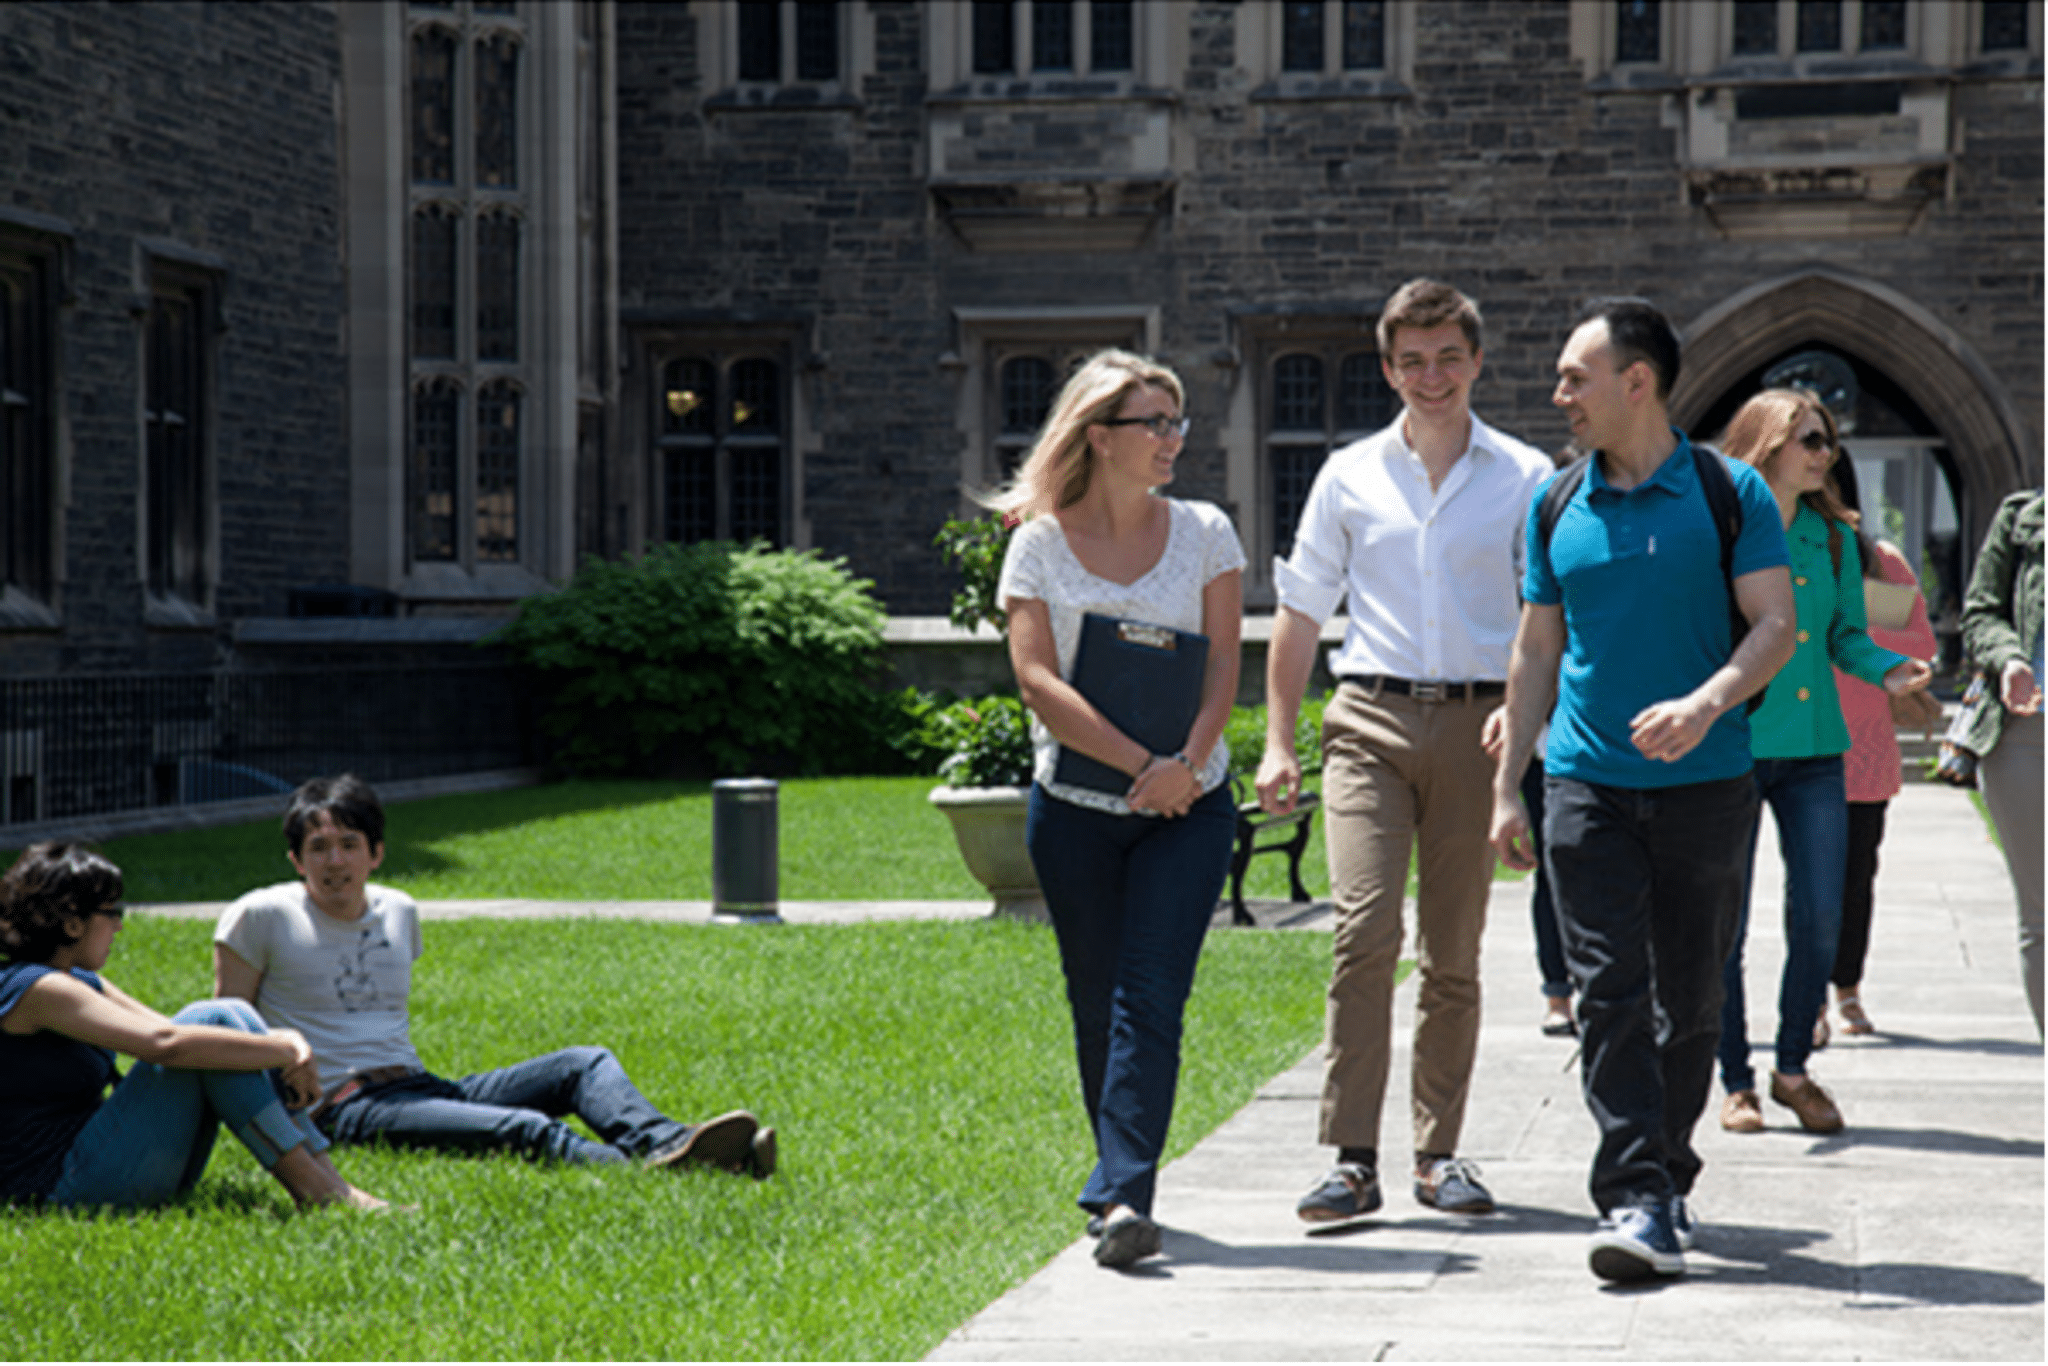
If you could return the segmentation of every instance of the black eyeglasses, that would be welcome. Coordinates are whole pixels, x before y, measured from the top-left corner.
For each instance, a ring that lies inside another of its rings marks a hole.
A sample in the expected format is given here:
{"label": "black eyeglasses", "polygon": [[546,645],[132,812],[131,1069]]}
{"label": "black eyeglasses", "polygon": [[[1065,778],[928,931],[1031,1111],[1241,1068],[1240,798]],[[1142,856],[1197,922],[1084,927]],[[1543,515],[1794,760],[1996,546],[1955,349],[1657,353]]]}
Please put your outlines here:
{"label": "black eyeglasses", "polygon": [[117,903],[100,909],[95,913],[107,917],[119,922],[124,919],[126,907]]}
{"label": "black eyeglasses", "polygon": [[1185,416],[1154,415],[1146,417],[1127,417],[1101,420],[1099,425],[1114,426],[1136,425],[1145,427],[1154,438],[1164,440],[1172,436],[1186,436],[1191,421]]}
{"label": "black eyeglasses", "polygon": [[1797,438],[1799,444],[1810,452],[1818,453],[1832,448],[1834,444],[1823,431],[1810,431]]}

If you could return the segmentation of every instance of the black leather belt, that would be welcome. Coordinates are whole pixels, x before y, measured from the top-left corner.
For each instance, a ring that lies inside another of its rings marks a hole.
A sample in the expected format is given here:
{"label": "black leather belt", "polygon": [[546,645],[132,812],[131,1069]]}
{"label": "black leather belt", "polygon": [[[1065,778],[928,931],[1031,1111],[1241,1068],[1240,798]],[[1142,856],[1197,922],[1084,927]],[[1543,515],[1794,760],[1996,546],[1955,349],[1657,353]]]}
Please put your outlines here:
{"label": "black leather belt", "polygon": [[1382,692],[1409,697],[1416,701],[1429,703],[1456,702],[1504,696],[1506,686],[1504,681],[1482,680],[1468,682],[1420,681],[1380,675],[1341,675],[1338,682],[1358,685],[1377,694]]}

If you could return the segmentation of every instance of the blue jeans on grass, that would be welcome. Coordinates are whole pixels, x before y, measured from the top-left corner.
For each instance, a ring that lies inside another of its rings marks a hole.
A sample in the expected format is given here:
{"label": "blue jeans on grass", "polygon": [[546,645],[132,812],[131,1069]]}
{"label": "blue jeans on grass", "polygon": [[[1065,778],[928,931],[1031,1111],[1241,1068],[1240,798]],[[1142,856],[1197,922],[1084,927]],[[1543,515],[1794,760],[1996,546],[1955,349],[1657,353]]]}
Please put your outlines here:
{"label": "blue jeans on grass", "polygon": [[[1842,757],[1756,760],[1754,777],[1761,800],[1769,805],[1775,817],[1785,863],[1784,929],[1787,949],[1778,1002],[1775,1070],[1786,1075],[1804,1073],[1838,947],[1848,844],[1848,821]],[[1742,953],[1761,815],[1750,834],[1741,924],[1725,965],[1719,1058],[1722,1083],[1730,1093],[1757,1088],[1747,1035]]]}
{"label": "blue jeans on grass", "polygon": [[1184,1006],[1232,854],[1236,819],[1228,786],[1213,789],[1180,818],[1112,814],[1061,801],[1034,784],[1027,816],[1027,844],[1058,939],[1074,1030],[1084,1103],[1099,1158],[1078,1199],[1080,1206],[1096,1213],[1120,1203],[1149,1216],[1176,1089]]}
{"label": "blue jeans on grass", "polygon": [[[307,1143],[318,1153],[329,1144],[310,1124],[286,1110],[272,1072],[180,1070],[138,1060],[73,1141],[50,1202],[62,1206],[144,1207],[165,1204],[191,1190],[208,1162],[220,1124],[225,1123],[266,1169],[298,1144]],[[239,999],[217,999],[190,1004],[173,1017],[177,1023],[216,1026],[259,1035],[268,1032],[253,1006]]]}
{"label": "blue jeans on grass", "polygon": [[[426,1072],[366,1088],[322,1117],[322,1123],[337,1143],[368,1143],[381,1139],[394,1145],[471,1152],[511,1150],[530,1159],[585,1164],[611,1164],[641,1158],[689,1133],[689,1127],[666,1117],[645,1100],[608,1048],[571,1047],[507,1067],[450,1080]],[[572,1130],[560,1117],[574,1113],[603,1141],[596,1143]]]}
{"label": "blue jeans on grass", "polygon": [[1689,1193],[1702,1166],[1690,1138],[1711,1089],[1721,998],[1721,972],[1734,938],[1745,881],[1741,853],[1756,824],[1757,792],[1751,776],[1657,789],[1627,789],[1587,783],[1552,774],[1547,777],[1545,851],[1571,972],[1579,991],[1582,1090],[1601,1136],[1591,1172],[1590,1193],[1602,1214]]}

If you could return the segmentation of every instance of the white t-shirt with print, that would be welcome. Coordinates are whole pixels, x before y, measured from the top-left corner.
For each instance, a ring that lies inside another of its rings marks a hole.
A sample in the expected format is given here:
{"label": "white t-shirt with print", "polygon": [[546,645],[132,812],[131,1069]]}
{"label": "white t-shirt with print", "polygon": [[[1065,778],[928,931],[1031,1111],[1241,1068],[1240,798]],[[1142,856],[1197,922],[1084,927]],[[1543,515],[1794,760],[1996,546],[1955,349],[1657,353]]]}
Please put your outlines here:
{"label": "white t-shirt with print", "polygon": [[[1011,540],[998,584],[998,602],[1014,597],[1044,601],[1049,611],[1061,678],[1072,679],[1083,616],[1091,612],[1202,634],[1204,588],[1219,575],[1242,568],[1247,561],[1228,515],[1211,503],[1167,499],[1170,516],[1167,543],[1157,563],[1134,583],[1126,585],[1090,573],[1075,556],[1056,517],[1039,515],[1020,526]],[[1121,814],[1131,811],[1120,796],[1052,782],[1060,745],[1035,714],[1032,719],[1035,781],[1050,794],[1075,804]],[[1227,780],[1229,763],[1227,747],[1219,740],[1199,772],[1204,793]]]}
{"label": "white t-shirt with print", "polygon": [[337,920],[315,906],[302,881],[281,883],[246,894],[223,911],[213,937],[263,974],[254,1004],[268,1025],[297,1029],[307,1040],[319,1069],[323,1091],[361,1069],[394,1065],[422,1066],[409,1037],[410,968],[422,951],[418,907],[408,894],[376,884],[366,884],[366,913],[356,921]]}

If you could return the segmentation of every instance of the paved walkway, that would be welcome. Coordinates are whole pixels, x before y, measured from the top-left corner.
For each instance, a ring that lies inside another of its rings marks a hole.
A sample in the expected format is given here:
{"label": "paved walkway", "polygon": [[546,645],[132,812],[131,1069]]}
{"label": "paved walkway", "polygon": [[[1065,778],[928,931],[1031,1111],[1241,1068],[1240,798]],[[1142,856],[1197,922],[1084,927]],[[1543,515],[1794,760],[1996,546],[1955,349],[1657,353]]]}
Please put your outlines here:
{"label": "paved walkway", "polygon": [[[1465,1140],[1502,1207],[1484,1220],[1435,1215],[1394,1185],[1380,1214],[1344,1236],[1308,1236],[1292,1205],[1329,1159],[1314,1143],[1319,1054],[1272,1081],[1247,1108],[1162,1173],[1157,1213],[1166,1227],[1164,1255],[1127,1275],[1100,1270],[1080,1241],[947,1339],[934,1361],[1235,1359],[1734,1360],[1843,1359],[2043,1360],[2043,1063],[2018,976],[2012,897],[2001,860],[1964,794],[1913,785],[1892,805],[1865,998],[1882,1035],[1834,1043],[1812,1065],[1843,1106],[1850,1128],[1834,1138],[1808,1137],[1767,1100],[1767,1133],[1724,1134],[1710,1112],[1698,1134],[1707,1167],[1695,1196],[1704,1223],[1686,1280],[1637,1290],[1604,1287],[1586,1271],[1584,1244],[1593,1220],[1584,1180],[1596,1138],[1579,1093],[1573,1042],[1542,1037],[1525,886],[1498,884],[1485,945],[1486,1017]],[[1752,926],[1749,951],[1752,1038],[1771,1036],[1783,940],[1766,912]],[[1757,905],[1779,905],[1777,846],[1764,836]],[[1389,1103],[1385,1147],[1397,1150],[1403,1104]],[[1405,1048],[1394,1063],[1394,1095],[1406,1091]],[[1413,990],[1402,991],[1399,1033],[1410,1028]]]}
{"label": "paved walkway", "polygon": [[[1329,1160],[1314,1141],[1319,1052],[1270,1082],[1249,1106],[1163,1172],[1157,1213],[1166,1226],[1165,1255],[1126,1275],[1097,1269],[1080,1241],[948,1338],[933,1360],[1371,1359],[1612,1360],[2043,1359],[2043,1063],[2018,976],[2012,897],[2002,861],[1965,795],[1943,788],[1910,785],[1891,808],[1865,999],[1883,1034],[1835,1043],[1812,1064],[1851,1121],[1841,1136],[1810,1138],[1767,1101],[1768,1133],[1725,1135],[1709,1113],[1697,1135],[1708,1165],[1695,1197],[1704,1225],[1686,1280],[1643,1289],[1605,1288],[1586,1271],[1584,1245],[1593,1215],[1584,1187],[1595,1134],[1579,1095],[1573,1042],[1542,1037],[1525,884],[1497,884],[1484,948],[1487,1012],[1465,1143],[1502,1205],[1496,1216],[1470,1221],[1424,1211],[1396,1184],[1380,1214],[1342,1235],[1307,1235],[1292,1203]],[[709,902],[428,902],[427,918],[585,915],[708,921]],[[986,902],[794,903],[781,907],[791,923],[981,916]],[[1752,1038],[1771,1036],[1783,940],[1768,910],[1752,926],[1749,953]],[[1776,908],[1782,887],[1774,835],[1767,820],[1756,904]],[[1398,1050],[1384,1146],[1396,1151],[1408,1060]],[[1400,1038],[1410,1030],[1413,991],[1397,994]],[[149,910],[211,918],[219,903]],[[1327,929],[1327,913],[1289,921]]]}

